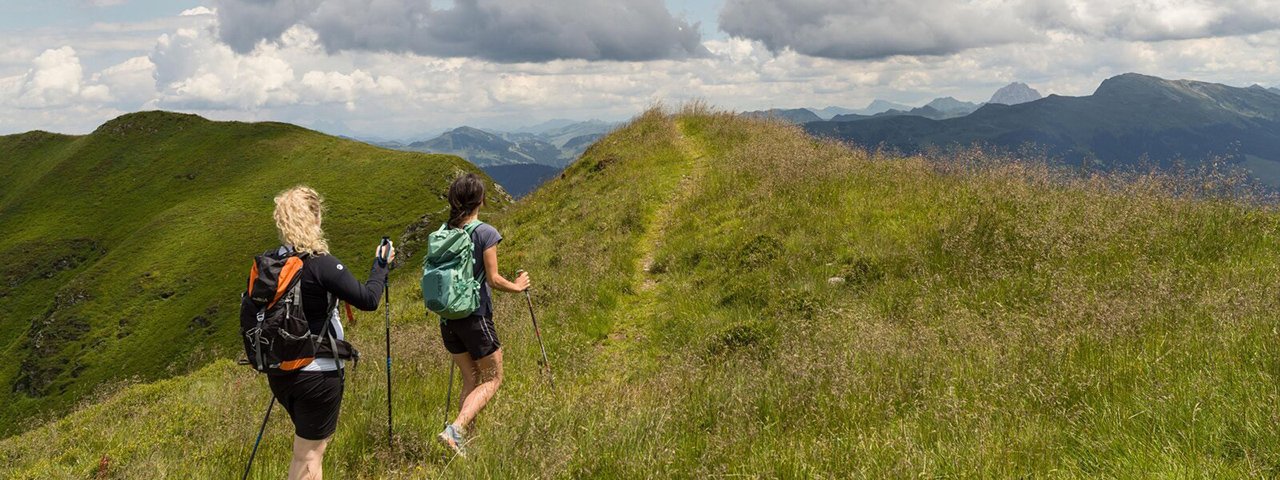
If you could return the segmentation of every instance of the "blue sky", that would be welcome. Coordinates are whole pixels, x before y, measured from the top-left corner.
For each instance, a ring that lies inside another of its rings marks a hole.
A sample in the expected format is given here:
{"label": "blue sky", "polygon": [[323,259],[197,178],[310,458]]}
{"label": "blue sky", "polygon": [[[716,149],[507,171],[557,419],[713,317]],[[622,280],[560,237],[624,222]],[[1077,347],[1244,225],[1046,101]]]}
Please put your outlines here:
{"label": "blue sky", "polygon": [[68,29],[88,26],[96,22],[135,22],[149,20],[179,13],[187,9],[201,5],[200,1],[184,0],[156,0],[100,1],[101,6],[86,0],[50,0],[36,1],[2,0],[0,6],[7,14],[0,17],[0,30],[8,31],[37,28],[53,28]]}
{"label": "blue sky", "polygon": [[[119,114],[144,109],[180,110],[220,119],[287,121],[336,133],[408,139],[455,125],[508,128],[554,118],[623,120],[654,103],[700,99],[733,110],[830,106],[861,107],[878,98],[917,106],[942,95],[980,103],[1005,84],[1020,80],[1047,94],[1086,95],[1107,77],[1128,72],[1246,85],[1280,86],[1280,8],[1251,0],[880,0],[871,3],[840,0],[629,0],[624,3],[577,0],[469,0],[461,11],[454,2],[434,2],[429,11],[421,0],[327,0],[322,3],[259,0],[57,0],[40,2],[0,0],[0,130],[0,134],[35,129],[82,133]],[[405,28],[402,18],[419,18],[417,26]]]}
{"label": "blue sky", "polygon": [[723,2],[719,0],[694,0],[682,1],[666,0],[666,5],[675,14],[684,16],[693,21],[701,23],[701,30],[706,37],[720,39],[725,37],[724,33],[718,30],[717,19],[719,9]]}

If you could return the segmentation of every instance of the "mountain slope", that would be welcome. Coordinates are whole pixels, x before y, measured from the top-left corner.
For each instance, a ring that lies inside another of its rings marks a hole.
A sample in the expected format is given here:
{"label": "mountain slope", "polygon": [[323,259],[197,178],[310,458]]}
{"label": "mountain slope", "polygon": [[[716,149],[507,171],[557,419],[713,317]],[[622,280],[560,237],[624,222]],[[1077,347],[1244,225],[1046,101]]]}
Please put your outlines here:
{"label": "mountain slope", "polygon": [[744,112],[742,115],[746,117],[766,119],[771,118],[778,118],[794,124],[803,124],[823,120],[816,113],[804,108],[797,109],[774,109],[759,111]]}
{"label": "mountain slope", "polygon": [[1038,100],[1043,97],[1040,93],[1026,84],[1019,82],[1015,82],[1001,88],[994,93],[988,103],[1012,105]]}
{"label": "mountain slope", "polygon": [[977,110],[982,105],[969,102],[961,101],[949,96],[937,98],[931,101],[921,108],[930,108],[944,114],[947,118],[956,117],[967,115]]}
{"label": "mountain slope", "polygon": [[104,384],[131,379],[149,381],[192,370],[235,351],[239,283],[250,255],[270,247],[276,237],[269,215],[273,194],[291,185],[310,184],[328,197],[331,215],[325,221],[335,253],[356,265],[368,260],[368,250],[381,234],[398,235],[424,212],[444,205],[433,193],[455,172],[476,170],[461,159],[382,150],[289,125],[211,122],[193,115],[149,112],[126,115],[108,122],[89,135],[74,137],[36,132],[0,138],[0,232],[0,253],[6,261],[0,272],[0,378],[0,434],[9,434],[32,421],[32,415],[60,411]]}
{"label": "mountain slope", "polygon": [[448,131],[433,139],[420,142],[415,142],[405,147],[406,150],[428,153],[440,153],[460,156],[481,167],[501,165],[554,162],[559,153],[554,146],[530,139],[518,143],[503,138],[499,135],[474,128],[465,126]]}
{"label": "mountain slope", "polygon": [[865,115],[873,115],[891,110],[909,110],[913,107],[904,104],[877,99],[871,102],[867,107],[859,111],[850,112]]}
{"label": "mountain slope", "polygon": [[[1227,201],[1176,198],[1155,187],[1165,181],[1062,180],[1032,164],[947,164],[880,156],[813,139],[794,127],[690,108],[677,117],[651,111],[597,143],[561,177],[505,211],[484,217],[503,231],[502,269],[534,272],[533,298],[556,375],[556,390],[539,374],[538,351],[520,295],[498,295],[496,317],[507,361],[503,390],[479,418],[467,459],[444,460],[435,444],[448,371],[435,320],[423,316],[414,268],[396,270],[393,281],[396,447],[385,446],[382,365],[360,366],[349,374],[341,424],[326,457],[326,473],[341,478],[713,477],[718,476],[811,477],[1210,477],[1267,476],[1280,459],[1280,434],[1267,423],[1280,413],[1273,396],[1277,367],[1272,315],[1280,305],[1280,215]],[[110,476],[222,478],[239,475],[269,395],[261,378],[222,359],[190,376],[129,388],[41,428],[0,442],[0,477]],[[273,417],[254,472],[260,479],[283,476],[291,431],[280,415]],[[350,337],[376,357],[382,329],[381,312],[360,315]]]}
{"label": "mountain slope", "polygon": [[560,173],[561,169],[544,165],[532,164],[516,164],[512,165],[499,165],[482,168],[494,181],[501,185],[506,192],[518,199],[533,191],[539,186]]}
{"label": "mountain slope", "polygon": [[[978,142],[1009,148],[1018,148],[1032,142],[1073,164],[1092,159],[1098,165],[1136,165],[1145,157],[1157,165],[1172,166],[1178,158],[1196,165],[1218,155],[1240,163],[1251,157],[1267,164],[1280,160],[1280,97],[1261,90],[1190,81],[1172,81],[1128,73],[1104,81],[1093,95],[1084,97],[1051,97],[1017,105],[988,104],[968,116],[940,121],[904,116],[838,123],[823,122],[806,125],[809,132],[870,145],[885,144],[911,153],[932,146],[968,145]],[[1262,176],[1261,180],[1280,186],[1280,177]]]}
{"label": "mountain slope", "polygon": [[576,139],[585,137],[598,138],[618,127],[617,123],[594,120],[578,122],[545,131],[540,134],[541,139],[566,151],[561,163],[553,166],[565,167],[575,159],[583,152],[579,150],[575,151],[567,145]]}
{"label": "mountain slope", "polygon": [[809,110],[816,114],[822,119],[827,120],[837,115],[857,113],[857,110],[835,106],[829,106],[821,109],[811,108]]}

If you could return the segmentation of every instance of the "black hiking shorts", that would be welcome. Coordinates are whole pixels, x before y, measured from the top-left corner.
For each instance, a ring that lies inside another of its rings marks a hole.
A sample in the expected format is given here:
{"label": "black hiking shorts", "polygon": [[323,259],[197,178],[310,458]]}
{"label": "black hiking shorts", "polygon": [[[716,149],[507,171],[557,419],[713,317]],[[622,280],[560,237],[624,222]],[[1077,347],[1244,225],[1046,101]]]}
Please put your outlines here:
{"label": "black hiking shorts", "polygon": [[445,348],[452,354],[470,353],[473,359],[477,360],[487,357],[499,349],[501,345],[497,337],[492,318],[473,315],[462,319],[450,320],[441,324],[441,334]]}
{"label": "black hiking shorts", "polygon": [[309,372],[305,371],[280,375],[269,375],[268,380],[272,391],[281,405],[288,413],[295,427],[295,434],[303,439],[316,441],[326,439],[333,435],[336,430],[344,387],[343,371],[339,370],[319,372]]}

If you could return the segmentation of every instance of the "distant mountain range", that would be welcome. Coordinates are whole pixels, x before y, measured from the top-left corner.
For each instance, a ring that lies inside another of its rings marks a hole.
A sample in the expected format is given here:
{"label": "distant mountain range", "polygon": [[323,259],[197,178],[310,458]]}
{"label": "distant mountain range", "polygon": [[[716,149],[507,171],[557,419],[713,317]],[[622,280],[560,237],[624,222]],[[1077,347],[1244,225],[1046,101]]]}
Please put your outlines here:
{"label": "distant mountain range", "polygon": [[877,99],[863,109],[853,109],[835,106],[830,106],[820,109],[803,108],[789,109],[774,109],[758,111],[744,112],[742,115],[756,117],[775,117],[790,121],[798,124],[802,124],[814,121],[830,120],[836,117],[847,116],[867,117],[888,112],[906,112],[912,110],[910,106],[898,103]]}
{"label": "distant mountain range", "polygon": [[[1081,97],[1043,96],[1026,83],[1014,82],[999,89],[983,104],[943,96],[918,107],[877,99],[860,109],[840,107],[779,109],[744,112],[745,116],[776,118],[804,126],[810,133],[844,139],[870,146],[884,145],[910,152],[930,147],[981,143],[1014,148],[1033,143],[1045,147],[1048,153],[1072,162],[1089,161],[1097,165],[1133,164],[1143,158],[1167,165],[1179,158],[1196,162],[1215,155],[1230,158],[1267,183],[1280,188],[1280,152],[1277,146],[1276,109],[1270,102],[1280,95],[1280,87],[1237,88],[1193,81],[1170,81],[1133,73],[1106,80],[1093,95]],[[385,148],[459,155],[482,168],[515,197],[523,196],[576,160],[593,143],[617,125],[609,122],[556,119],[506,132],[466,127],[455,128],[428,140],[406,143],[365,140]]]}
{"label": "distant mountain range", "polygon": [[760,111],[744,112],[743,116],[759,118],[774,118],[783,120],[798,124],[822,121],[823,119],[812,111],[804,108],[797,109],[775,109]]}
{"label": "distant mountain range", "polygon": [[515,142],[497,134],[471,127],[463,126],[446,132],[431,140],[412,143],[401,149],[413,151],[455,154],[462,157],[481,167],[500,165],[525,164],[542,164],[546,165],[559,164],[561,153],[558,148],[548,142],[532,138],[518,138]]}
{"label": "distant mountain range", "polygon": [[938,120],[927,115],[886,115],[807,123],[804,128],[816,135],[837,138],[869,146],[886,146],[912,153],[931,147],[967,146],[977,143],[1013,148],[1035,143],[1052,155],[1073,163],[1086,162],[1100,167],[1134,165],[1145,160],[1165,167],[1181,161],[1193,164],[1217,156],[1242,165],[1267,184],[1280,187],[1280,91],[1257,86],[1244,88],[1186,80],[1173,81],[1137,74],[1125,74],[1105,80],[1091,96],[1069,97],[1055,95],[1010,106],[991,101],[966,116]]}
{"label": "distant mountain range", "polygon": [[831,106],[821,109],[808,109],[824,120],[828,120],[839,115],[847,115],[851,114],[869,116],[893,110],[899,110],[903,111],[910,110],[912,107],[902,104],[879,99],[876,99],[862,109],[852,109],[835,106]]}
{"label": "distant mountain range", "polygon": [[389,148],[432,153],[446,153],[460,156],[483,168],[500,165],[534,164],[562,168],[575,160],[589,144],[613,128],[614,124],[597,121],[588,121],[556,126],[540,131],[498,132],[464,126],[447,131],[432,139],[403,145],[388,145]]}
{"label": "distant mountain range", "polygon": [[880,116],[892,116],[911,115],[934,119],[946,119],[967,115],[977,110],[982,104],[961,101],[951,97],[940,97],[921,107],[914,107],[882,100],[875,100],[864,109],[851,109],[833,106],[820,109],[797,108],[793,109],[775,109],[744,112],[743,116],[762,118],[775,118],[801,125],[825,120],[838,122],[858,120]]}
{"label": "distant mountain range", "polygon": [[618,125],[598,120],[580,121],[557,119],[507,132],[486,130],[465,126],[449,130],[432,139],[405,144],[398,142],[367,142],[381,147],[399,150],[457,155],[485,170],[513,196],[520,198],[576,160],[590,145]]}

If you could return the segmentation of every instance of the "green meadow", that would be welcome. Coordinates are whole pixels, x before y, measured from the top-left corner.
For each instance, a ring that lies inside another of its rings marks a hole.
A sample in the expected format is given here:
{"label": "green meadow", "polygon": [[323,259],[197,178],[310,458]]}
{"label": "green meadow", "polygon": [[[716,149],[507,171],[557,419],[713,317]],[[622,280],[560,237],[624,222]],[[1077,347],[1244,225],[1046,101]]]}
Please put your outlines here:
{"label": "green meadow", "polygon": [[343,259],[365,268],[381,235],[398,236],[423,216],[448,207],[436,193],[459,171],[479,171],[457,157],[390,152],[282,123],[211,122],[196,116],[146,111],[116,118],[87,136],[67,136],[38,132],[0,137],[0,274],[0,423],[0,435],[10,435],[57,416],[85,400],[131,383],[148,382],[186,373],[237,353],[239,296],[252,255],[278,245],[270,215],[275,193],[297,184],[310,184],[326,195],[330,212],[326,224],[333,248]]}
{"label": "green meadow", "polygon": [[[3,309],[82,286],[114,304],[83,303],[138,319],[125,336],[97,335],[98,329],[124,327],[85,312],[86,338],[109,338],[103,346],[69,342],[56,359],[84,358],[81,376],[54,375],[45,396],[91,391],[74,379],[139,375],[135,382],[82,395],[72,411],[0,440],[0,478],[238,478],[270,395],[264,378],[237,364],[234,303],[249,255],[272,241],[270,196],[285,185],[306,181],[328,195],[334,253],[352,265],[365,265],[381,232],[400,232],[405,258],[391,280],[396,438],[387,447],[382,311],[359,314],[347,333],[366,359],[348,373],[342,418],[324,463],[330,478],[464,478],[1231,477],[1280,475],[1279,349],[1274,317],[1280,308],[1280,213],[1245,201],[1204,194],[1224,189],[1215,179],[1183,183],[1159,175],[1081,176],[974,150],[947,159],[905,158],[814,139],[795,127],[692,105],[678,110],[653,109],[597,142],[561,176],[517,203],[494,202],[481,216],[505,234],[499,252],[504,273],[527,269],[556,381],[552,389],[543,373],[523,296],[497,294],[496,319],[507,361],[504,387],[474,425],[468,458],[449,458],[433,438],[442,425],[448,366],[435,319],[426,317],[419,294],[414,222],[438,223],[445,183],[461,162],[371,149],[281,125],[243,125],[223,138],[169,136],[172,148],[208,141],[202,189],[178,194],[149,182],[102,181],[124,166],[110,154],[62,191],[31,191],[81,139],[38,134],[28,147],[30,171],[4,164],[0,209],[7,229],[0,251],[27,252],[44,237],[93,240],[57,247],[78,266],[32,279],[0,301]],[[292,429],[282,409],[275,410],[251,478],[282,478],[287,468]],[[272,165],[271,175],[218,163],[233,138],[250,138],[243,152]],[[302,156],[291,141],[262,139],[263,131],[314,138],[307,152],[347,149],[357,154]],[[227,272],[185,282],[175,251],[200,251],[182,259]],[[33,349],[9,345],[0,379],[13,379]],[[220,301],[200,337],[179,327]],[[166,317],[139,317],[159,302],[190,302]],[[35,324],[20,319],[0,325],[9,339]],[[332,177],[282,178],[306,164]],[[366,172],[333,174],[356,157]],[[174,352],[201,352],[186,363],[173,361]],[[157,169],[159,154],[131,174]],[[56,312],[50,325],[79,316]],[[177,183],[175,169],[154,177]],[[29,406],[4,409],[8,420]],[[154,128],[176,128],[172,118]]]}

